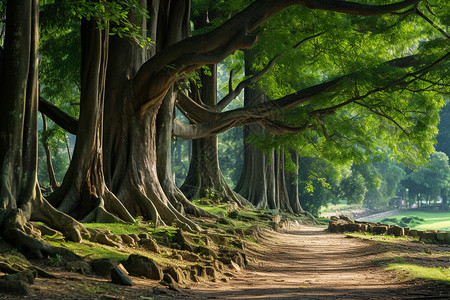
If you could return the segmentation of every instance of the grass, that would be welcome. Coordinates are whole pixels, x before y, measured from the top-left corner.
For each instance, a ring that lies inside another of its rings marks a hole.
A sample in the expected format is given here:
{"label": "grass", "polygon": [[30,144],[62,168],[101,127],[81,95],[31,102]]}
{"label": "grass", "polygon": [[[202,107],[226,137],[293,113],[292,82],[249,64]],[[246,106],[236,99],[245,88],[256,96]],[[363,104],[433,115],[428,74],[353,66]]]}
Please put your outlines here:
{"label": "grass", "polygon": [[399,241],[410,241],[417,242],[419,241],[419,237],[409,237],[411,236],[396,237],[393,235],[380,235],[369,233],[363,232],[365,233],[353,232],[346,232],[345,234],[348,236],[356,237],[364,239],[372,240],[382,242],[391,243],[395,243]]}
{"label": "grass", "polygon": [[337,204],[333,204],[329,205],[326,207],[322,207],[320,211],[320,214],[328,213],[332,213],[336,211],[340,211],[354,209],[358,209],[362,207],[361,205],[355,205],[357,204],[352,205],[348,205],[346,200],[340,200]]}
{"label": "grass", "polygon": [[[437,230],[450,231],[450,212],[429,212],[413,210],[408,210],[395,215],[391,216],[387,219],[392,219],[391,222],[385,222],[391,224],[399,224],[401,219],[405,217],[414,216],[424,220],[419,222],[415,222],[409,225],[410,228],[420,230]],[[383,222],[383,218],[378,219],[372,222]]]}
{"label": "grass", "polygon": [[399,270],[405,273],[408,278],[413,279],[417,278],[419,279],[439,281],[444,283],[450,285],[450,268],[434,267],[426,267],[408,263],[391,263],[385,270]]}
{"label": "grass", "polygon": [[[442,261],[447,260],[450,256],[450,252],[439,252],[432,251],[432,253],[422,252],[414,247],[415,250],[400,248],[396,249],[395,247],[390,246],[388,252],[383,252],[382,257],[374,260],[373,262],[380,266],[384,266],[385,270],[390,271],[394,270],[399,271],[404,275],[405,279],[411,280],[418,279],[442,282],[446,284],[450,285],[450,268],[441,267],[439,266],[433,267],[425,266],[433,264],[436,265],[437,261]],[[349,233],[346,235],[367,239],[374,240],[378,242],[393,244],[397,244],[401,240],[407,240],[412,241],[417,240],[417,238],[405,237],[398,237],[382,235],[377,235],[358,233]],[[413,263],[418,260],[424,265],[420,265]]]}

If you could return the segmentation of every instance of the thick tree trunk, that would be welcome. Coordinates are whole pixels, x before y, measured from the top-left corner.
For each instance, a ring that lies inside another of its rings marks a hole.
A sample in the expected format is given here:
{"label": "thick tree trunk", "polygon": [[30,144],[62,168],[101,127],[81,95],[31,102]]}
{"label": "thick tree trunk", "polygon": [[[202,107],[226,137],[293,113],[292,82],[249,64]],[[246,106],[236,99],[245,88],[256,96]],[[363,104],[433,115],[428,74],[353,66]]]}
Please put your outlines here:
{"label": "thick tree trunk", "polygon": [[[229,187],[219,167],[218,154],[218,141],[217,134],[209,137],[198,139],[192,141],[192,153],[189,170],[187,177],[180,189],[189,199],[209,198],[221,202],[229,202],[234,203],[240,206],[244,205],[246,201]],[[210,107],[214,107],[217,103],[217,65],[209,65],[210,76],[201,70],[201,84],[196,101]]]}
{"label": "thick tree trunk", "polygon": [[37,181],[37,132],[38,98],[38,18],[39,4],[37,0],[21,1],[12,1],[7,1],[7,19],[5,45],[0,82],[2,94],[3,108],[0,113],[0,169],[0,235],[8,242],[14,245],[22,252],[29,256],[41,258],[62,251],[44,244],[28,235],[32,231],[27,221],[32,220],[42,221],[59,230],[69,238],[75,241],[80,241],[82,233],[87,233],[83,226],[68,216],[55,210],[42,196]]}
{"label": "thick tree trunk", "polygon": [[[162,108],[162,99],[154,101],[143,110],[139,110],[139,103],[145,95],[136,94],[135,84],[132,80],[144,62],[164,47],[165,43],[171,43],[182,37],[178,36],[182,20],[188,20],[190,1],[174,1],[170,2],[150,1],[149,8],[153,16],[150,20],[148,33],[156,43],[155,47],[147,51],[138,45],[117,37],[112,38],[109,52],[110,60],[107,74],[104,137],[104,153],[105,175],[107,186],[118,198],[132,216],[141,216],[152,221],[155,225],[174,224],[188,230],[201,230],[197,225],[182,215],[184,209],[190,213],[196,214],[195,208],[179,194],[174,184],[166,178],[162,181],[167,189],[167,196],[157,175],[157,153],[167,151],[170,158],[171,122],[163,122],[169,131],[164,130],[169,136],[165,138],[163,143],[157,145],[156,118]],[[166,82],[170,82],[171,78],[156,78],[148,84],[156,90],[164,89]],[[173,111],[173,93],[169,92],[165,98],[168,106],[167,113]],[[167,22],[173,17],[181,23],[173,22]],[[147,29],[145,24],[141,24],[142,29]],[[159,43],[158,37],[165,38]],[[145,5],[147,1],[142,1],[141,5]],[[177,206],[178,210],[172,204]]]}
{"label": "thick tree trunk", "polygon": [[[244,140],[244,165],[241,177],[234,190],[241,195],[258,208],[280,209],[289,212],[296,212],[300,206],[298,202],[298,196],[290,200],[290,198],[286,184],[284,162],[284,152],[280,150],[276,150],[272,149],[269,153],[265,153],[252,144],[248,142],[248,138],[252,135],[268,135],[267,131],[259,125],[244,126],[243,134]],[[246,106],[267,102],[264,91],[246,87],[244,91],[244,105]],[[245,70],[247,77],[255,73],[250,66],[252,55],[248,50],[245,55],[246,63]],[[291,203],[297,203],[294,211]],[[291,181],[293,185],[297,182]]]}
{"label": "thick tree trunk", "polygon": [[104,178],[102,153],[103,137],[103,118],[105,82],[109,38],[107,30],[99,29],[96,20],[82,20],[82,54],[80,114],[77,138],[71,163],[60,188],[51,195],[50,199],[52,204],[58,207],[60,211],[67,213],[77,219],[89,222],[113,222],[121,220],[132,222],[133,218],[118,200],[106,187]]}

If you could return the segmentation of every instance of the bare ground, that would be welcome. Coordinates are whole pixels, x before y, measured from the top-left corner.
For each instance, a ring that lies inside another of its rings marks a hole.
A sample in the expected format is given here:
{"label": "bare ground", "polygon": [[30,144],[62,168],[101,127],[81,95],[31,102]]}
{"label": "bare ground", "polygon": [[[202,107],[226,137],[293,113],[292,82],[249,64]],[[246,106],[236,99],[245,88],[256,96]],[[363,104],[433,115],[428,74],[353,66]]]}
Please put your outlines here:
{"label": "bare ground", "polygon": [[106,279],[67,272],[47,267],[47,271],[57,275],[57,279],[39,279],[31,286],[33,295],[25,297],[13,297],[0,293],[0,299],[149,299],[336,299],[450,299],[450,286],[443,283],[409,280],[401,273],[384,270],[385,266],[383,262],[397,255],[404,257],[406,261],[426,266],[440,266],[446,268],[450,268],[450,246],[426,245],[405,241],[394,243],[386,243],[356,238],[349,238],[342,234],[331,234],[321,228],[301,226],[284,233],[268,232],[262,246],[251,246],[249,251],[250,264],[246,270],[230,272],[216,282],[192,283],[189,289],[183,289],[178,292],[165,288],[155,281],[132,277],[135,286],[125,287],[109,283]]}

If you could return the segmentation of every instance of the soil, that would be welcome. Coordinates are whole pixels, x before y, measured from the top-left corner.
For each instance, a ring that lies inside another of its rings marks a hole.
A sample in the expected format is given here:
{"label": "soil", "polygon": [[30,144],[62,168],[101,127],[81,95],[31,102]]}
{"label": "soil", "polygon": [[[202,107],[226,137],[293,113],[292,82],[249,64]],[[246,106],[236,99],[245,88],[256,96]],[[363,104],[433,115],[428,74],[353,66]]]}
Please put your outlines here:
{"label": "soil", "polygon": [[386,262],[397,256],[403,257],[404,261],[426,266],[440,266],[444,268],[450,268],[450,247],[446,245],[427,245],[415,242],[399,240],[393,243],[349,237],[345,235],[328,233],[325,229],[300,225],[284,233],[268,232],[260,245],[250,245],[248,250],[249,266],[244,270],[230,270],[219,276],[216,282],[191,283],[189,288],[182,288],[177,291],[168,288],[155,281],[133,277],[134,286],[130,287],[119,286],[99,277],[66,272],[56,268],[45,267],[47,271],[57,276],[57,279],[38,278],[31,287],[33,295],[25,297],[13,297],[0,294],[0,299],[55,299],[59,298],[72,299],[377,299],[450,299],[450,285],[433,281],[411,280],[398,271],[385,271]]}

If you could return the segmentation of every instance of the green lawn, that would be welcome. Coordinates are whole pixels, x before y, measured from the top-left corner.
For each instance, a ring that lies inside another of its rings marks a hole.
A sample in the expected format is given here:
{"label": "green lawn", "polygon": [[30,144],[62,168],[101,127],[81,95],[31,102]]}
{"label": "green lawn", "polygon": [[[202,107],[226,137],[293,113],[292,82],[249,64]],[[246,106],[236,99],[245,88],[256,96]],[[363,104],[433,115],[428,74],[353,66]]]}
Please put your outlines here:
{"label": "green lawn", "polygon": [[[404,217],[416,216],[417,217],[423,219],[423,221],[418,222],[409,226],[413,229],[423,230],[427,230],[432,229],[439,230],[450,231],[450,212],[429,212],[413,210],[408,210],[398,214],[390,217],[387,219],[391,219],[395,218],[399,221]],[[383,221],[383,218],[372,221],[375,222],[385,222],[389,224],[393,224],[396,222],[389,222]]]}

